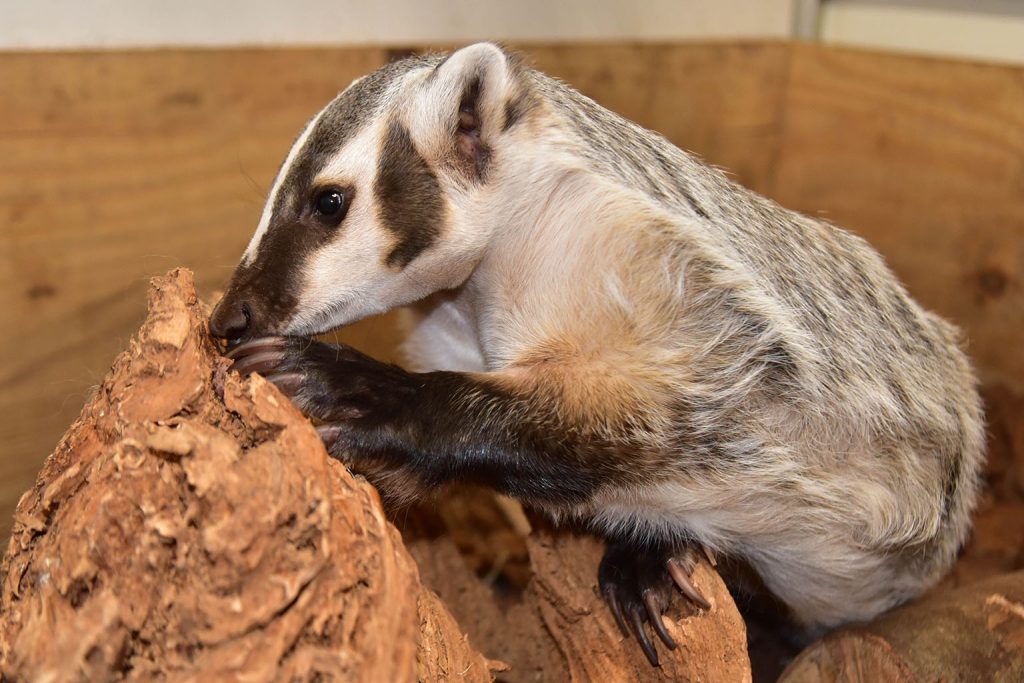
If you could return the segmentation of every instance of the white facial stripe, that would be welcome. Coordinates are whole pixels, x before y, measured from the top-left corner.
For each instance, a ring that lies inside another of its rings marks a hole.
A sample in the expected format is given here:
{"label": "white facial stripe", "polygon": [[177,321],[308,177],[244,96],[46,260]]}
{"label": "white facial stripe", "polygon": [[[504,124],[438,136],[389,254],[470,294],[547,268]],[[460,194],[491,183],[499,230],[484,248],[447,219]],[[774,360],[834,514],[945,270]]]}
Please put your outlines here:
{"label": "white facial stripe", "polygon": [[[382,124],[378,119],[368,123],[333,156],[316,175],[312,182],[314,186],[333,184],[344,185],[359,183],[361,191],[370,192],[376,175],[376,166],[379,153],[378,144]],[[369,197],[363,198],[369,202]]]}
{"label": "white facial stripe", "polygon": [[276,177],[266,202],[256,230],[241,260],[244,265],[249,265],[255,257],[259,243],[268,229],[279,191],[294,161],[326,109],[326,108],[318,113],[307,125],[290,150]]}
{"label": "white facial stripe", "polygon": [[[316,251],[303,266],[304,274],[302,290],[299,296],[301,304],[287,330],[288,334],[303,334],[320,331],[371,314],[363,309],[374,301],[360,293],[364,290],[372,291],[380,287],[379,281],[386,279],[388,272],[381,261],[390,239],[379,230],[373,188],[379,154],[378,141],[382,124],[375,122],[361,130],[316,176],[315,184],[356,185],[357,189],[353,203],[341,226],[337,238]],[[347,288],[344,282],[359,283]]]}
{"label": "white facial stripe", "polygon": [[296,158],[324,114],[346,91],[355,86],[366,77],[362,76],[354,80],[318,113],[306,126],[290,150],[275,179],[256,230],[242,258],[242,264],[249,265],[255,257],[260,242],[268,228],[281,186]]}
{"label": "white facial stripe", "polygon": [[244,265],[249,265],[255,257],[260,241],[268,229],[280,189],[289,171],[302,148],[331,103],[329,103],[309,122],[290,150],[276,177],[266,202],[257,228],[241,260]]}

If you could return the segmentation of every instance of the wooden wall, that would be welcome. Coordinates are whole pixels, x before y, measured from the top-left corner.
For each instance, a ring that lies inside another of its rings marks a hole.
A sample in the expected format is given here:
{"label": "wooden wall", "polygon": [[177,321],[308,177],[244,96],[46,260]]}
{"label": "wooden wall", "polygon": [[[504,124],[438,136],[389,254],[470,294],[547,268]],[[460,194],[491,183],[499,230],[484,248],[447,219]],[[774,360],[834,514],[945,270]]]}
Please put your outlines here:
{"label": "wooden wall", "polygon": [[[305,120],[351,80],[385,62],[395,53],[377,49],[165,51],[75,54],[0,54],[0,331],[0,538],[7,533],[9,510],[142,318],[147,278],[181,264],[193,268],[207,293],[224,285],[259,216],[263,196],[281,159]],[[878,246],[917,297],[965,327],[973,356],[986,379],[1024,390],[1024,291],[1024,70],[797,45],[771,44],[534,46],[523,49],[538,67],[558,75],[606,106],[665,134],[674,142],[733,172],[740,181],[790,207],[821,215],[861,233]],[[387,321],[358,325],[347,337],[373,354],[391,355],[393,330]]]}

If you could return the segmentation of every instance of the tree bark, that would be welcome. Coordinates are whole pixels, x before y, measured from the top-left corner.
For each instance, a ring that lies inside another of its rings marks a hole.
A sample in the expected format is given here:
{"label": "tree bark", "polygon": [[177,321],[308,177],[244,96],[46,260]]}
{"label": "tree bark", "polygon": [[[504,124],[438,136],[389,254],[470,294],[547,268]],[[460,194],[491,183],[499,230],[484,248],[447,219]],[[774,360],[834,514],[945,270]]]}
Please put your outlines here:
{"label": "tree bark", "polygon": [[426,587],[398,532],[387,520],[375,489],[327,455],[313,428],[275,388],[258,376],[243,379],[231,372],[206,333],[207,308],[197,299],[190,272],[177,270],[152,282],[149,317],[45,464],[33,488],[22,496],[0,577],[0,673],[9,680],[223,680],[488,681],[499,671],[503,680],[654,680],[749,681],[744,625],[717,573],[702,564],[693,579],[714,605],[706,614],[688,609],[681,600],[667,627],[682,647],[663,654],[663,669],[650,668],[635,642],[623,640],[596,592],[597,540],[569,535],[535,534],[527,539],[533,579],[511,606],[467,568],[449,539],[419,542],[413,548],[437,593]]}
{"label": "tree bark", "polygon": [[1024,681],[1024,571],[990,578],[967,587],[943,593],[936,592],[860,627],[847,628],[831,633],[802,652],[790,665],[780,679],[780,683],[873,683],[879,681],[906,683],[997,681]]}

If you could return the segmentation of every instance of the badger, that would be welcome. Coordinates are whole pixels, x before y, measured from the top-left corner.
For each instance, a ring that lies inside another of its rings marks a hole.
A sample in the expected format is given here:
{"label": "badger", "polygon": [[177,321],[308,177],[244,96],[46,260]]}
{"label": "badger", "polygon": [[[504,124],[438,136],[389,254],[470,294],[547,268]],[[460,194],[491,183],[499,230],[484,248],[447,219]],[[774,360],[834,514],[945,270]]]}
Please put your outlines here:
{"label": "badger", "polygon": [[[210,320],[211,335],[230,341],[236,370],[262,373],[314,420],[330,453],[375,483],[387,500],[409,501],[451,483],[479,483],[545,511],[555,520],[580,522],[608,540],[596,581],[624,635],[634,634],[652,664],[659,663],[648,629],[673,648],[661,619],[677,587],[701,606],[708,604],[689,579],[698,548],[744,561],[808,633],[867,619],[924,591],[949,568],[969,529],[983,451],[983,422],[974,376],[955,327],[918,305],[867,242],[829,223],[788,210],[738,185],[721,172],[537,70],[501,46],[484,42],[444,55],[406,57],[353,82],[310,121],[289,151],[273,183],[258,226]],[[375,360],[348,346],[313,342],[315,335],[400,306],[406,313],[409,370]]]}

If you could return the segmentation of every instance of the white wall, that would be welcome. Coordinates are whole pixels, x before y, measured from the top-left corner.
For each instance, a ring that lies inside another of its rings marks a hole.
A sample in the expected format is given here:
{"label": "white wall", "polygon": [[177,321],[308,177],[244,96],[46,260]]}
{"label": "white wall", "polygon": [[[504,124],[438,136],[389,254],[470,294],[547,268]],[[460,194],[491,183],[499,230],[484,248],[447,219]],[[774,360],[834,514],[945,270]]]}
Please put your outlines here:
{"label": "white wall", "polygon": [[1024,62],[1024,0],[824,0],[819,17],[819,39],[826,43],[870,48],[1020,64]]}
{"label": "white wall", "polygon": [[459,43],[485,38],[525,42],[609,40],[665,41],[759,38],[818,40],[835,44],[1024,64],[1024,0],[48,0],[0,0],[0,50],[196,46],[388,44]]}
{"label": "white wall", "polygon": [[785,38],[791,34],[795,7],[801,0],[281,0],[0,0],[0,49],[81,48],[155,46],[293,45],[454,43],[486,38],[527,41],[622,39],[631,40],[666,40],[716,38]]}

